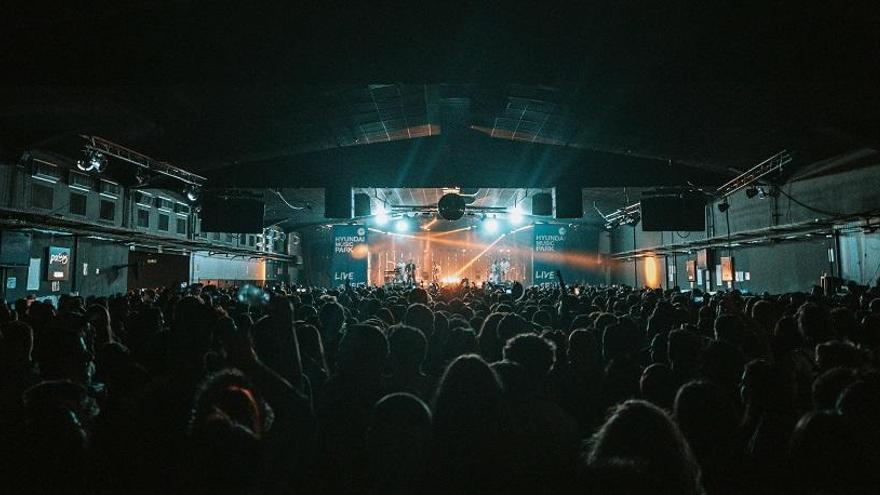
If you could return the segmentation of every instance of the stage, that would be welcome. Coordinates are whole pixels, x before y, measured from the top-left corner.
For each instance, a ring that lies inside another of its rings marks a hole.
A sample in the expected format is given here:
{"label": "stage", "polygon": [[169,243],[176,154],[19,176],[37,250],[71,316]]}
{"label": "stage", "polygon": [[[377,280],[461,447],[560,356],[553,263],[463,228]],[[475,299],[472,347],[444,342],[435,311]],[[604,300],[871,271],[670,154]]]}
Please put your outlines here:
{"label": "stage", "polygon": [[567,281],[597,283],[604,278],[602,261],[598,253],[598,228],[550,223],[515,225],[499,222],[495,225],[477,224],[443,230],[432,230],[412,222],[412,228],[391,224],[389,229],[365,225],[340,225],[333,228],[332,280],[335,285],[348,280],[354,284],[374,285],[424,283],[458,284],[464,279],[477,284],[519,281],[527,285],[555,282],[555,271],[561,270]]}

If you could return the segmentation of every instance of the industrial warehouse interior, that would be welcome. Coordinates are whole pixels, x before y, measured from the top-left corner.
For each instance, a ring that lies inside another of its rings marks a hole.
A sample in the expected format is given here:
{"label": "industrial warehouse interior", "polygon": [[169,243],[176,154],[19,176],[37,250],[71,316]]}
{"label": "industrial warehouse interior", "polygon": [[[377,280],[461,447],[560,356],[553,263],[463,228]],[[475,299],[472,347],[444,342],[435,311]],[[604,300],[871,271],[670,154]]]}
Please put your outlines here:
{"label": "industrial warehouse interior", "polygon": [[21,4],[0,19],[0,217],[0,492],[14,494],[233,494],[342,493],[875,494],[880,479],[880,8],[867,1],[815,7],[796,2],[634,2],[572,5],[438,2],[421,5],[100,0],[86,5]]}

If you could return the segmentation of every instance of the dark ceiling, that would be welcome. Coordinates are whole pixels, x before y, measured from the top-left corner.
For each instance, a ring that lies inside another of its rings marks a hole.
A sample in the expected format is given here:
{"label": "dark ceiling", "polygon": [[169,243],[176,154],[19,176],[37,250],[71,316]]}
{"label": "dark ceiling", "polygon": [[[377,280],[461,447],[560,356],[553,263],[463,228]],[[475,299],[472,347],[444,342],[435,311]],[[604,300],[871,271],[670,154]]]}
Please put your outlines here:
{"label": "dark ceiling", "polygon": [[[173,164],[199,171],[285,165],[310,152],[344,158],[343,151],[385,142],[480,135],[503,141],[643,160],[661,167],[670,163],[727,178],[782,149],[792,150],[799,166],[860,147],[880,147],[880,10],[867,0],[815,7],[796,1],[608,2],[561,8],[548,3],[525,9],[514,2],[442,2],[404,7],[365,2],[279,2],[266,6],[227,1],[97,1],[85,7],[22,2],[6,10],[0,22],[0,63],[7,69],[0,84],[0,153],[12,160],[28,148],[50,148],[76,154],[78,133],[96,134]],[[351,175],[366,172],[352,165]]]}

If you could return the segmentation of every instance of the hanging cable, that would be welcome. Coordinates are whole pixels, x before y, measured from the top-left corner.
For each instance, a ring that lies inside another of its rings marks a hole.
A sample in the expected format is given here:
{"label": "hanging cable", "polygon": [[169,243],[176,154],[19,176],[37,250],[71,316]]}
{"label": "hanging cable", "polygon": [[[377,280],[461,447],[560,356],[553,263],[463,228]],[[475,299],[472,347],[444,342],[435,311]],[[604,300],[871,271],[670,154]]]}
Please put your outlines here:
{"label": "hanging cable", "polygon": [[868,211],[849,213],[835,212],[811,206],[800,201],[795,198],[788,193],[784,191],[782,187],[778,187],[777,190],[792,202],[810,211],[824,215],[835,217],[860,216],[865,216],[874,214],[880,211],[880,209],[866,210]]}
{"label": "hanging cable", "polygon": [[307,209],[307,206],[296,206],[290,203],[282,194],[278,189],[273,190],[273,191],[283,203],[291,209],[296,210],[302,210]]}

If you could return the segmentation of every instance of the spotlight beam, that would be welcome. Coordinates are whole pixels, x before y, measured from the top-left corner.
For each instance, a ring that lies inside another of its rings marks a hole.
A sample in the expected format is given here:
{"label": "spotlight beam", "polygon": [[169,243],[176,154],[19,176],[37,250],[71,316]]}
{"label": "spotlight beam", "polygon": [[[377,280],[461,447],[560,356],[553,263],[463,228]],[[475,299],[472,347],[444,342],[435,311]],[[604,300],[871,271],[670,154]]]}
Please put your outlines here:
{"label": "spotlight beam", "polygon": [[502,234],[487,246],[478,254],[455,272],[455,277],[460,277],[461,273],[466,270],[485,254],[494,246],[508,235],[507,233]]}

